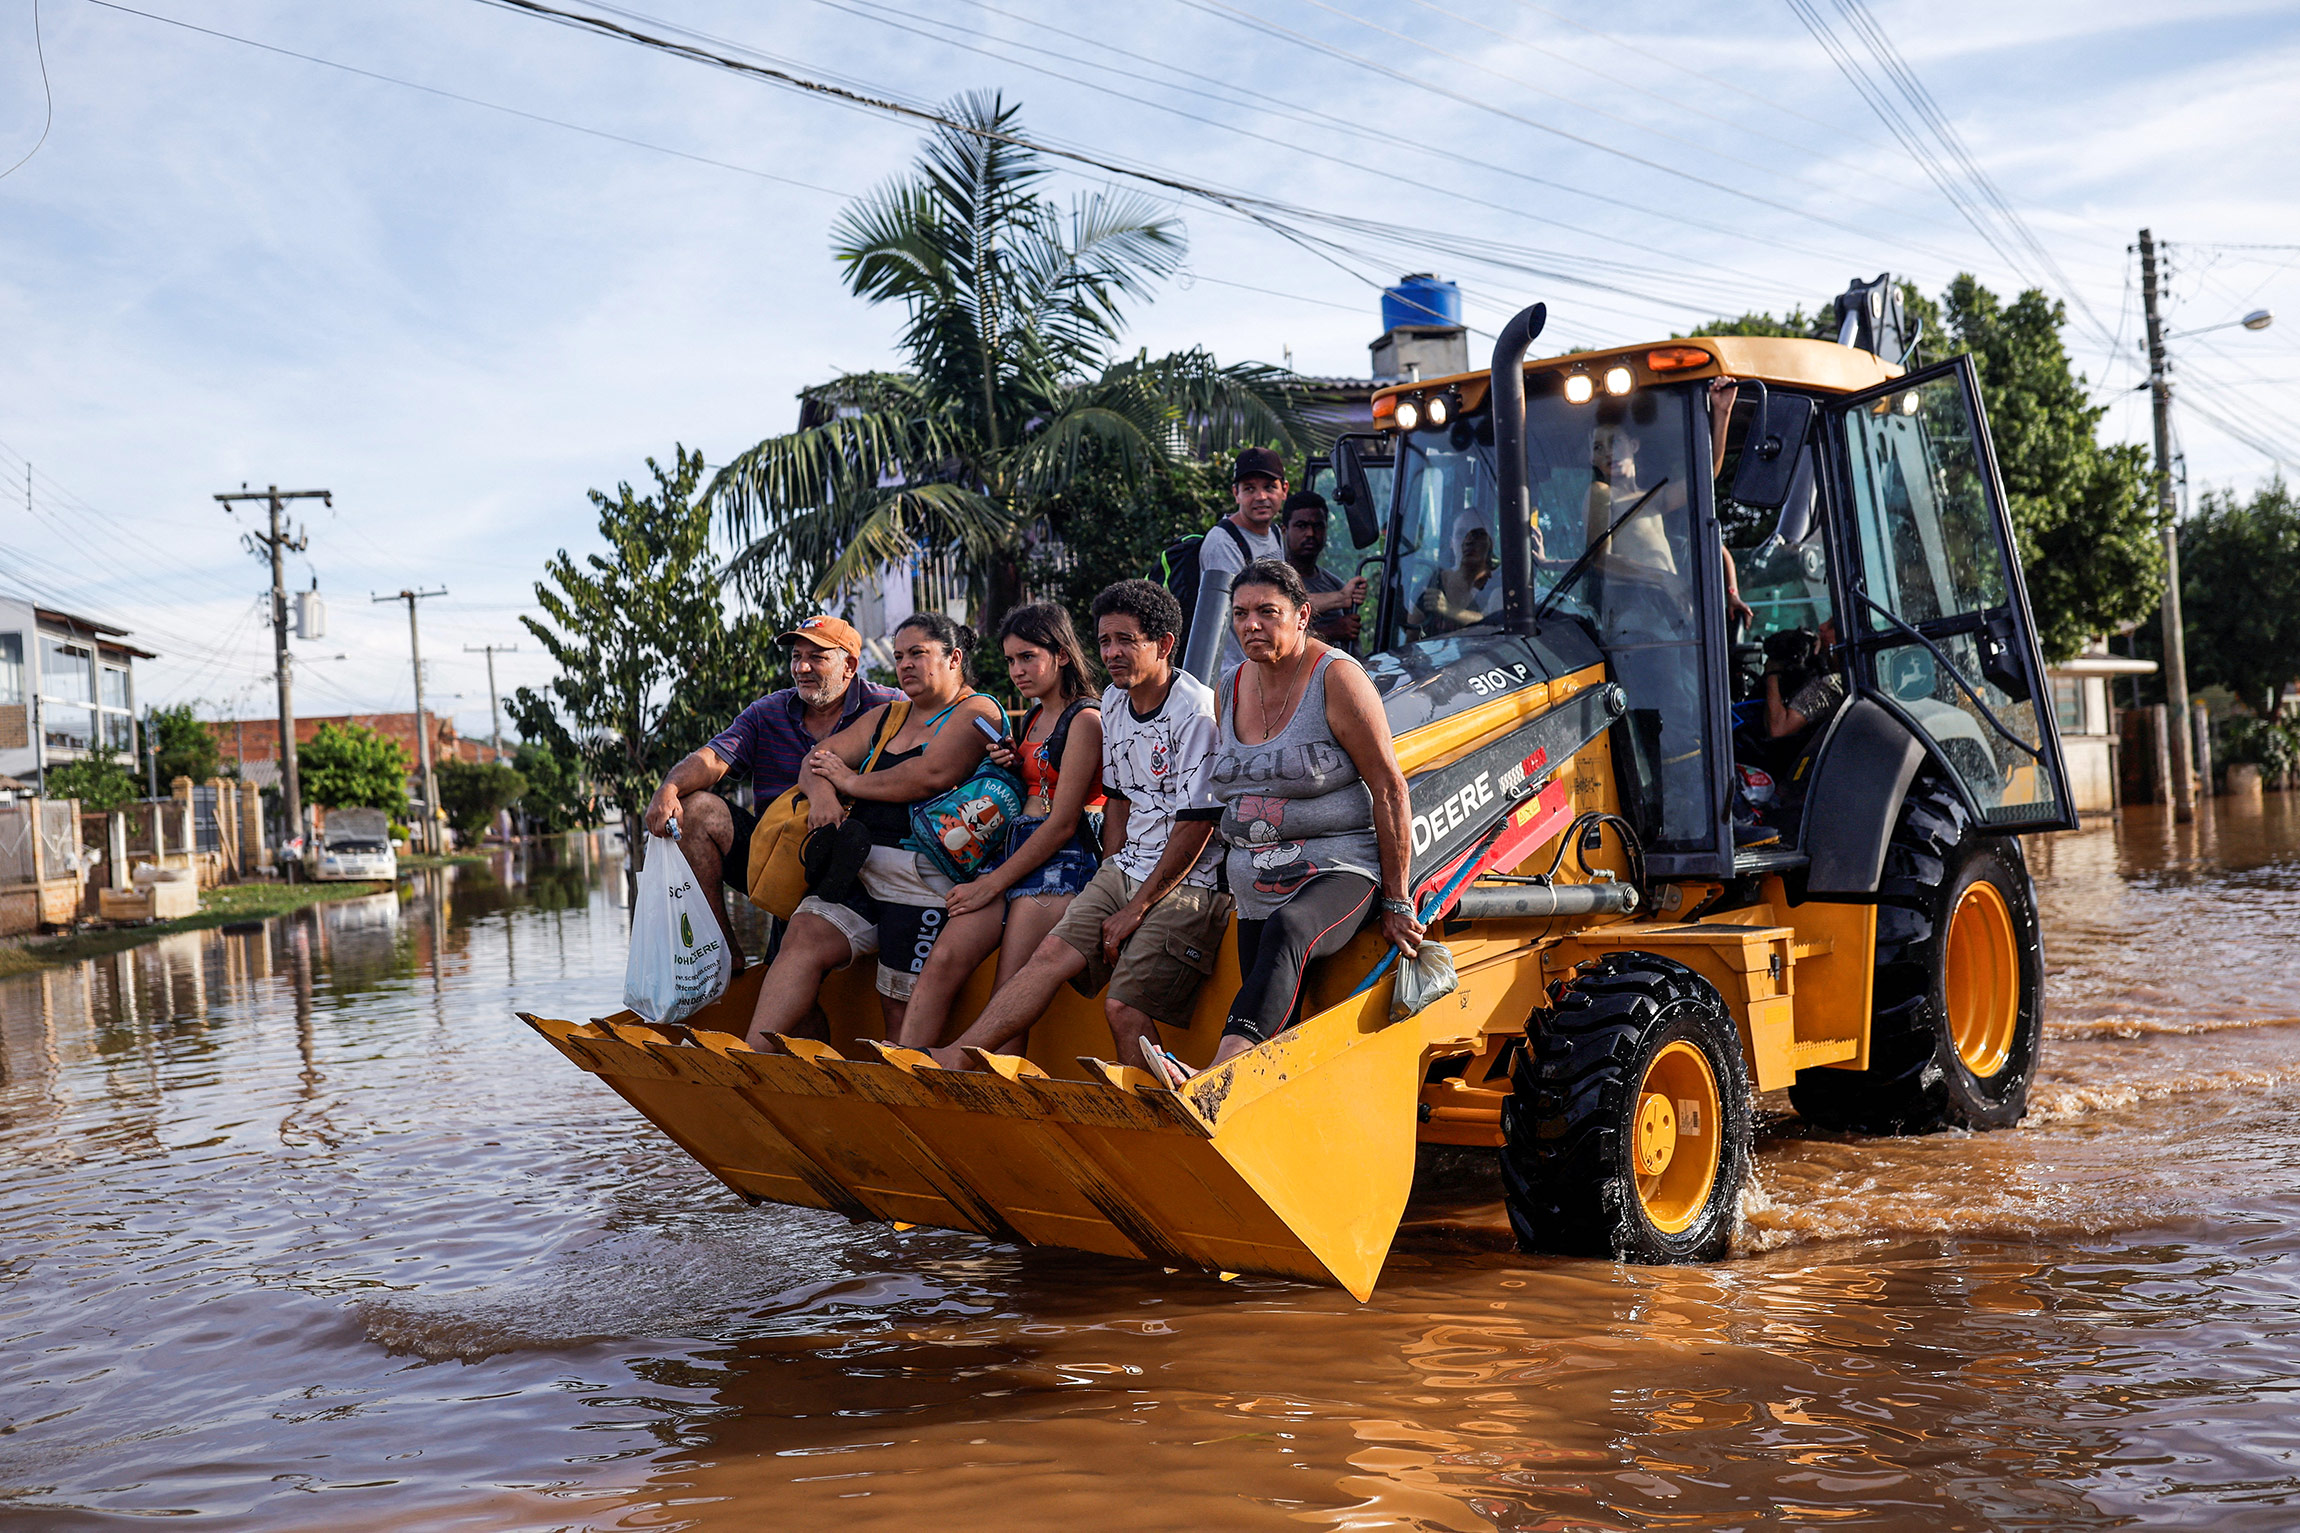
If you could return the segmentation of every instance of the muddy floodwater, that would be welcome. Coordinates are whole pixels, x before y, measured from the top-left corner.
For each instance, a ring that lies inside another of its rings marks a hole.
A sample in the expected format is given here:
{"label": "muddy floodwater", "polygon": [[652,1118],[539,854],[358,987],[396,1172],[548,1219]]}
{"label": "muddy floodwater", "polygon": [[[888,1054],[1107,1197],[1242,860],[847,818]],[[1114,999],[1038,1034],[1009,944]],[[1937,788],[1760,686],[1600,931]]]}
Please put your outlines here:
{"label": "muddy floodwater", "polygon": [[2300,1521],[2300,804],[2279,796],[2175,828],[2150,811],[2034,845],[2050,965],[2047,1056],[2026,1127],[1994,1135],[1858,1141],[1769,1127],[1733,1260],[1670,1270],[1518,1257],[1486,1187],[1459,1178],[1417,1203],[1373,1301],[1282,1282],[1187,1273],[741,1203],[511,1017],[514,1009],[582,1019],[615,1007],[625,946],[615,866],[549,846],[269,922],[260,933],[188,935],[0,987],[0,1525],[53,1529],[183,1523],[255,1529],[1430,1529],[2295,1527]]}

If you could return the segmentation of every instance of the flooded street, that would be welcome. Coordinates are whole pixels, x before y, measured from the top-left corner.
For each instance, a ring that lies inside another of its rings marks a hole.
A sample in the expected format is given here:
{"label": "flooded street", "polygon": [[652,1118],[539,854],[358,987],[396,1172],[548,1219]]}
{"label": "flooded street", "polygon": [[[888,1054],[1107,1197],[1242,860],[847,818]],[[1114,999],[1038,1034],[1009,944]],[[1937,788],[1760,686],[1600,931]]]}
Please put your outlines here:
{"label": "flooded street", "polygon": [[2300,1520],[2300,1020],[2300,804],[2274,793],[2265,806],[2172,828],[2153,810],[2034,845],[2050,967],[2047,1059],[2022,1130],[1897,1141],[1812,1137],[1783,1120],[1764,1139],[1735,1259],[1673,1270],[1519,1258],[1482,1186],[1417,1203],[1373,1302],[1281,1282],[1192,1274],[741,1203],[511,1016],[589,1017],[615,1008],[625,949],[615,870],[561,849],[421,875],[400,890],[0,983],[0,1525],[74,1530],[169,1516],[237,1529],[830,1528],[1206,1529],[2081,1528],[2138,1524],[2278,1529]]}

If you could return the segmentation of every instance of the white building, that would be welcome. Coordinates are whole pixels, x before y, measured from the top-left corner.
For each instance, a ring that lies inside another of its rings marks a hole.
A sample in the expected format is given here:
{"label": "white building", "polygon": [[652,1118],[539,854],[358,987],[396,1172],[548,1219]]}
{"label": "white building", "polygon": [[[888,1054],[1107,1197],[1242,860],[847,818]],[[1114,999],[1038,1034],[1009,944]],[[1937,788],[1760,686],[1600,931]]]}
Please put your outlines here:
{"label": "white building", "polygon": [[2157,663],[2110,654],[2105,638],[2094,638],[2079,655],[2046,669],[2075,806],[2081,813],[2107,813],[2119,807],[2121,732],[2112,687],[2119,677],[2155,674]]}
{"label": "white building", "polygon": [[37,783],[48,767],[83,758],[100,746],[110,751],[133,770],[137,765],[135,660],[153,658],[153,653],[123,642],[128,631],[102,622],[0,594],[0,775]]}

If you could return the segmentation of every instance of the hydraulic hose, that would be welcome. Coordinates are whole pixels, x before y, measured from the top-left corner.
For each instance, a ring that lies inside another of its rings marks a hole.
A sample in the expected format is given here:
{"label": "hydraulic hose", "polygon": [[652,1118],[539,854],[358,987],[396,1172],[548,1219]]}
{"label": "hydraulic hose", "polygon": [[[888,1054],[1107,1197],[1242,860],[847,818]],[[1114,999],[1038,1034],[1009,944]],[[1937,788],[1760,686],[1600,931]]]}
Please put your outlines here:
{"label": "hydraulic hose", "polygon": [[1497,338],[1492,360],[1490,393],[1497,464],[1500,569],[1503,579],[1503,628],[1509,633],[1528,634],[1534,630],[1532,528],[1525,448],[1525,399],[1523,365],[1527,350],[1546,324],[1546,305],[1537,303],[1512,316]]}

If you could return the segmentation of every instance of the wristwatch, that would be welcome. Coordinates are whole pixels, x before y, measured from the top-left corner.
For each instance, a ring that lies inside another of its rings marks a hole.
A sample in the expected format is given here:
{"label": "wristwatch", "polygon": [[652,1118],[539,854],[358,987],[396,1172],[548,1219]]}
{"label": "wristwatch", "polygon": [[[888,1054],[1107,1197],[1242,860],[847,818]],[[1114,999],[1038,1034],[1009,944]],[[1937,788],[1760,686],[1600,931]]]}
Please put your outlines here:
{"label": "wristwatch", "polygon": [[1410,900],[1397,898],[1385,898],[1380,901],[1382,911],[1386,914],[1397,914],[1412,919],[1416,917],[1416,908]]}

